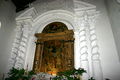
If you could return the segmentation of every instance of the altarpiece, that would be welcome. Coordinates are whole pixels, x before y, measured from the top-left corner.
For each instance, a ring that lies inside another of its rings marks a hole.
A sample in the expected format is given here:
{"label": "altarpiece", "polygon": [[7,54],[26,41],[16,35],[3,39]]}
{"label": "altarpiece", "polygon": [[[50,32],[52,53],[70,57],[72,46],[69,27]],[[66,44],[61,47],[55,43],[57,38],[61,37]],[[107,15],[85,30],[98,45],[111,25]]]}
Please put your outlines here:
{"label": "altarpiece", "polygon": [[56,74],[58,72],[68,70],[74,68],[74,41],[73,34],[74,34],[72,30],[68,30],[66,26],[62,23],[58,22],[55,22],[50,24],[45,27],[42,33],[36,33],[35,35],[37,38],[36,45],[36,49],[34,61],[33,69],[36,73],[43,72],[51,74]]}

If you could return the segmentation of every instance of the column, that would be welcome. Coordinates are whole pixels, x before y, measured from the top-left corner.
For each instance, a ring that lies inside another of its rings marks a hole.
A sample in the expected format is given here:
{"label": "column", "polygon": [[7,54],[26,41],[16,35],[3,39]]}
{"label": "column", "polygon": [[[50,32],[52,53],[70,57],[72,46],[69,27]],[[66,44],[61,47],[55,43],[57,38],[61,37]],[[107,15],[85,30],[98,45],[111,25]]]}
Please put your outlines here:
{"label": "column", "polygon": [[36,50],[34,59],[34,63],[33,68],[36,73],[37,73],[39,68],[41,65],[41,60],[39,59],[43,59],[39,57],[42,57],[40,52],[41,50],[40,51],[41,47],[41,44],[37,42],[36,45]]}
{"label": "column", "polygon": [[81,68],[84,68],[87,72],[88,73],[84,73],[83,76],[83,80],[88,80],[89,76],[88,78],[89,71],[89,67],[88,54],[88,41],[87,37],[88,39],[87,31],[88,27],[87,18],[88,17],[87,14],[84,14],[82,19],[80,19],[80,36],[79,34],[80,40],[80,51],[81,57],[80,58],[81,64]]}
{"label": "column", "polygon": [[88,53],[88,38],[87,34],[88,30],[87,32],[88,27],[87,18],[88,16],[86,14],[82,14],[84,15],[78,18],[76,18],[77,23],[77,27],[78,27],[75,31],[75,61],[77,69],[80,68],[84,68],[87,72],[87,73],[83,74],[83,80],[88,80],[88,74],[86,74],[89,73],[89,68]]}
{"label": "column", "polygon": [[98,15],[97,14],[93,14],[95,15],[89,16],[89,20],[88,21],[90,26],[89,29],[90,38],[91,46],[91,57],[92,61],[91,59],[92,63],[92,68],[93,74],[92,74],[95,79],[98,80],[103,80],[103,76],[102,71],[100,60],[99,57],[100,59],[100,55],[98,49],[99,51],[99,47],[97,43],[97,37],[95,31],[95,25],[96,19]]}

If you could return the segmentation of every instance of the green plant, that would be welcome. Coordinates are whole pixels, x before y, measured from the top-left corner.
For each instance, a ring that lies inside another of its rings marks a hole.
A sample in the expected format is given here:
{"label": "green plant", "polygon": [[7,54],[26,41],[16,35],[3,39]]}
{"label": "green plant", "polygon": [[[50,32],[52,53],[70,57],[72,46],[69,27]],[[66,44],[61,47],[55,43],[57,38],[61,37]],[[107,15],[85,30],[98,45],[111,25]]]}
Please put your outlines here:
{"label": "green plant", "polygon": [[[64,80],[62,79],[67,80],[83,80],[79,77],[82,76],[83,73],[87,73],[85,72],[87,71],[81,68],[78,69],[75,69],[69,70],[62,72],[58,72],[57,75],[59,76],[54,77],[53,80]],[[96,80],[92,77],[89,79],[87,80]]]}
{"label": "green plant", "polygon": [[81,77],[83,73],[87,73],[86,72],[84,69],[80,68],[79,69],[75,69],[69,70],[62,72],[58,72],[57,76],[58,75],[59,76],[54,77],[53,80],[60,80],[64,79],[71,80],[80,80],[80,75]]}
{"label": "green plant", "polygon": [[29,80],[32,76],[32,75],[36,74],[32,71],[27,71],[23,69],[17,69],[13,67],[12,70],[11,68],[8,74],[8,78],[4,79],[7,80],[19,80],[20,79],[25,80]]}

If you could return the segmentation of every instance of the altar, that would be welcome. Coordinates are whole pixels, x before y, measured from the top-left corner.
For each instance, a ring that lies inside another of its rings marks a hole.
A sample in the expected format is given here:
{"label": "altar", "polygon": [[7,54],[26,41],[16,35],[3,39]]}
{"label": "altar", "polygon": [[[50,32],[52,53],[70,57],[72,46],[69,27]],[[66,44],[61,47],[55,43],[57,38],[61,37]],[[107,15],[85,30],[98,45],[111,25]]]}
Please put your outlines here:
{"label": "altar", "polygon": [[[90,4],[75,0],[74,4],[75,6],[72,11],[76,11],[72,13],[70,9],[70,11],[65,9],[53,9],[55,8],[52,4],[53,10],[48,10],[48,8],[47,7],[45,12],[41,13],[42,10],[40,10],[40,14],[38,14],[35,7],[33,7],[27,10],[21,14],[16,18],[16,25],[17,23],[16,31],[16,35],[12,49],[11,54],[9,68],[13,67],[18,68],[25,68],[23,69],[33,70],[38,74],[41,72],[49,73],[51,75],[55,74],[58,72],[66,70],[73,68],[77,69],[81,67],[82,68],[83,68],[88,72],[90,76],[94,76],[97,80],[102,80],[102,75],[101,62],[99,54],[99,47],[97,41],[97,37],[95,27],[95,23],[99,14],[98,10],[97,12],[95,6]],[[82,75],[86,78],[83,80],[88,80],[88,76],[84,75]],[[58,0],[56,1],[60,1],[62,0]]]}

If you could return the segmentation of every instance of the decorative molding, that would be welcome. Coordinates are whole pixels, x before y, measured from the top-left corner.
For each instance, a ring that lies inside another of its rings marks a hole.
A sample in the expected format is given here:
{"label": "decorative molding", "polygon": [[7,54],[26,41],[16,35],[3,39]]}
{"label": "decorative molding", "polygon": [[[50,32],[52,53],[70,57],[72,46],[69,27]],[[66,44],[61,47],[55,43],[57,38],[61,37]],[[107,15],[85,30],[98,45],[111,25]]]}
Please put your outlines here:
{"label": "decorative molding", "polygon": [[[24,16],[18,17],[16,18],[16,22],[17,26],[15,32],[16,30],[16,36],[15,40],[13,44],[13,47],[11,55],[10,64],[9,66],[11,67],[15,66],[13,67],[17,67],[22,68],[26,66],[27,64],[25,60],[27,59],[27,56],[25,55],[29,54],[26,52],[29,52],[27,48],[29,48],[30,44],[28,47],[28,43],[31,38],[30,37],[34,36],[36,30],[38,30],[37,27],[41,27],[39,26],[34,27],[36,26],[33,24],[39,24],[47,18],[47,19],[51,17],[51,19],[55,19],[54,17],[52,18],[54,12],[54,15],[56,15],[56,19],[58,19],[59,16],[59,18],[61,17],[62,19],[62,16],[65,20],[64,14],[65,16],[65,13],[61,13],[58,9],[58,12],[56,9],[56,11],[48,12],[48,14],[40,17],[41,18],[37,18],[37,19],[39,22],[36,21],[31,18],[33,17],[22,17]],[[66,16],[70,16],[68,15],[66,13]],[[42,19],[42,21],[38,20],[41,19]],[[63,12],[65,11],[60,10]],[[47,25],[46,22],[45,24]],[[56,13],[57,12],[57,15]],[[36,22],[38,23],[35,23]]]}
{"label": "decorative molding", "polygon": [[[53,11],[49,11],[47,12],[42,14],[35,19],[34,22],[33,26],[37,26],[33,28],[35,29],[36,27],[37,33],[39,32],[40,33],[46,25],[51,23],[54,22],[63,22],[68,28],[69,29],[73,29],[74,27],[74,14],[71,12],[64,10],[51,10]],[[38,23],[42,22],[41,23],[41,24]]]}
{"label": "decorative molding", "polygon": [[38,13],[38,14],[42,14],[48,11],[56,10],[60,10],[73,11],[73,4],[72,6],[73,2],[72,0],[54,0],[50,1],[50,0],[45,1],[37,0],[31,4],[33,5],[31,6],[35,7]]}
{"label": "decorative molding", "polygon": [[[41,33],[41,32],[47,24],[54,22],[63,22],[68,28],[69,29],[73,29],[74,31],[75,42],[74,47],[75,52],[74,56],[75,60],[75,68],[77,69],[81,67],[87,70],[87,71],[90,76],[94,76],[97,80],[102,80],[102,70],[100,66],[101,66],[99,58],[99,53],[98,51],[99,47],[97,43],[97,36],[95,32],[95,27],[96,15],[100,14],[98,13],[100,12],[96,11],[96,7],[95,6],[81,1],[75,0],[74,1],[74,9],[75,13],[69,11],[63,10],[51,10],[44,13],[40,15],[37,14],[34,8],[32,8],[26,11],[16,18],[16,22],[17,26],[15,32],[16,30],[16,37],[14,42],[13,45],[10,62],[10,66],[12,66],[22,68],[26,68],[27,65],[31,65],[29,67],[29,69],[32,69],[34,54],[34,51],[31,51],[32,48],[35,47],[34,42],[36,40],[34,36],[35,33]],[[85,74],[85,80],[89,79],[88,78],[87,74],[86,76]],[[30,58],[28,58],[28,55],[31,55]],[[96,73],[98,75],[93,75]],[[99,75],[100,75],[100,77],[96,77]],[[94,71],[93,68],[96,68]],[[27,59],[31,59],[30,61]],[[99,73],[96,72],[98,71]]]}
{"label": "decorative molding", "polygon": [[96,9],[96,6],[93,5],[82,1],[77,0],[73,0],[74,2],[74,10],[77,11],[88,10],[90,10],[93,9],[91,10]]}
{"label": "decorative molding", "polygon": [[[99,48],[97,42],[97,37],[95,31],[95,23],[97,19],[98,14],[99,16],[99,11],[97,11],[94,9],[89,10],[85,9],[87,10],[83,10],[79,11],[81,10],[75,12],[76,16],[75,20],[76,24],[77,28],[76,26],[76,31],[79,32],[79,39],[80,43],[79,41],[80,46],[79,44],[80,50],[80,63],[79,61],[80,67],[81,67],[87,70],[87,71],[89,75],[90,76],[94,76],[97,80],[101,80],[103,79],[101,65],[99,58],[100,57],[99,54],[98,50]],[[83,75],[83,79],[87,80],[88,79],[88,75]],[[95,68],[97,69],[92,69]]]}
{"label": "decorative molding", "polygon": [[[80,56],[81,54],[80,60],[81,66],[80,67],[84,68],[87,72],[89,75],[89,64],[88,51],[89,53],[88,48],[89,50],[88,43],[88,26],[89,28],[87,21],[87,17],[89,17],[85,14],[87,13],[84,13],[83,18],[82,16],[79,20],[79,24],[80,28],[79,30],[80,34],[79,32],[80,44]],[[83,76],[83,80],[84,79],[86,80],[90,78],[85,74]]]}
{"label": "decorative molding", "polygon": [[100,59],[99,46],[97,42],[98,40],[97,41],[97,36],[95,30],[95,24],[99,15],[99,13],[95,13],[97,14],[92,14],[94,15],[90,16],[89,15],[88,22],[90,25],[89,29],[89,33],[90,37],[89,36],[91,47],[90,45],[91,49],[91,59],[92,63],[91,63],[93,74],[92,72],[92,76],[96,77],[94,78],[98,80],[103,80],[103,76],[102,72],[101,63],[99,57]]}
{"label": "decorative molding", "polygon": [[9,67],[23,68],[25,63],[26,55],[28,44],[29,39],[29,35],[31,31],[32,24],[33,22],[32,23],[32,18],[29,18],[21,16],[22,17],[18,17],[16,18],[16,22],[17,26],[15,30],[16,34],[16,37],[14,41],[12,50],[11,55],[10,63]]}
{"label": "decorative molding", "polygon": [[35,8],[31,7],[33,8],[31,8],[24,12],[16,18],[16,21],[22,20],[26,19],[24,20],[28,19],[32,19],[32,20],[36,18],[38,14]]}

